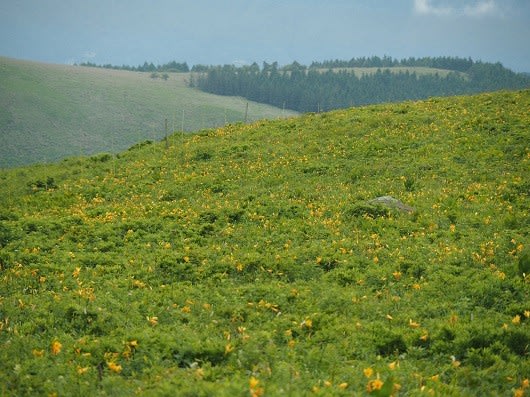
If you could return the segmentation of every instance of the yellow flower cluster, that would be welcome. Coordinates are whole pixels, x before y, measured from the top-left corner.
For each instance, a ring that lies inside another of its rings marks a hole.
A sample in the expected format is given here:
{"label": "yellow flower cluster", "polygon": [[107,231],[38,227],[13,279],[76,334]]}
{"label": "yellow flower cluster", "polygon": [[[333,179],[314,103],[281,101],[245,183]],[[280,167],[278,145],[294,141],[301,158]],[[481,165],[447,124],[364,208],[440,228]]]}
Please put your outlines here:
{"label": "yellow flower cluster", "polygon": [[260,397],[264,395],[264,388],[260,386],[260,381],[256,378],[253,375],[249,380],[249,388],[250,396],[253,397]]}

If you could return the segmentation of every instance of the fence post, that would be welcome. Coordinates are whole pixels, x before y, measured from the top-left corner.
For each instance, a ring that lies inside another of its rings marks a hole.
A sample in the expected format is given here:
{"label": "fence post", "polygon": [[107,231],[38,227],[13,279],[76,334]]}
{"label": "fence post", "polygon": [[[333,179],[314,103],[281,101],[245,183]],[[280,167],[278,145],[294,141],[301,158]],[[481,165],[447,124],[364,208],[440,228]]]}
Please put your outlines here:
{"label": "fence post", "polygon": [[168,135],[168,120],[166,117],[165,122],[165,146],[167,150],[169,148]]}

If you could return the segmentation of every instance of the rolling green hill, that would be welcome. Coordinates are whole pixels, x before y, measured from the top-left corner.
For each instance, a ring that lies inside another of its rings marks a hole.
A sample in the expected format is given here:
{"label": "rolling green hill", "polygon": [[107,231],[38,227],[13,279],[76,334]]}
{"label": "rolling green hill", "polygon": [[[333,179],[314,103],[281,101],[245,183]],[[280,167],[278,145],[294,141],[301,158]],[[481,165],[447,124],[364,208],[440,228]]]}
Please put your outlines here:
{"label": "rolling green hill", "polygon": [[530,113],[530,90],[371,106],[279,120],[232,125],[188,135],[172,134],[168,147],[163,143],[141,144],[119,154],[67,159],[59,163],[0,171],[0,394],[8,396],[60,395],[339,396],[364,395],[522,396],[528,394],[530,367]]}
{"label": "rolling green hill", "polygon": [[[185,84],[189,74],[169,74],[169,80],[151,78],[149,73],[130,72],[61,65],[53,65],[0,58],[0,167],[8,167],[30,163],[55,161],[68,156],[88,155],[100,152],[117,152],[145,140],[160,140],[165,134],[165,118],[169,119],[169,130],[195,131],[245,119],[247,101],[240,98],[215,96],[191,89]],[[295,114],[269,106],[250,102],[248,110],[247,120],[279,117]]]}

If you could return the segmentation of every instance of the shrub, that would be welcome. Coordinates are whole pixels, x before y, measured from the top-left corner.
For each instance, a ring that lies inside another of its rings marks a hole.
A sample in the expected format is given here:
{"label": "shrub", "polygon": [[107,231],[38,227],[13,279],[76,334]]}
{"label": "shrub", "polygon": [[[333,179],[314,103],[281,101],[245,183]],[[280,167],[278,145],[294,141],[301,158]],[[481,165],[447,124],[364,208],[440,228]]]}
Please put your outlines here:
{"label": "shrub", "polygon": [[508,347],[516,354],[520,356],[527,356],[530,352],[530,334],[521,330],[510,330],[505,336],[505,342]]}
{"label": "shrub", "polygon": [[521,276],[526,275],[530,275],[530,247],[527,246],[521,253],[518,262],[518,271]]}
{"label": "shrub", "polygon": [[395,332],[386,331],[378,335],[376,342],[376,350],[377,354],[384,356],[388,356],[397,355],[407,352],[407,346],[402,335]]}
{"label": "shrub", "polygon": [[42,191],[57,189],[57,185],[53,177],[47,177],[46,180],[38,180],[30,182],[27,184],[30,189],[31,192]]}
{"label": "shrub", "polygon": [[4,247],[13,239],[14,235],[11,230],[11,228],[4,224],[0,222],[0,248]]}
{"label": "shrub", "polygon": [[367,216],[371,218],[384,217],[388,217],[390,213],[389,209],[383,206],[379,205],[375,205],[364,203],[358,203],[345,210],[344,214],[347,219],[358,217],[362,217]]}
{"label": "shrub", "polygon": [[106,162],[112,159],[112,154],[106,153],[103,153],[95,155],[89,158],[91,159],[91,160],[95,162]]}

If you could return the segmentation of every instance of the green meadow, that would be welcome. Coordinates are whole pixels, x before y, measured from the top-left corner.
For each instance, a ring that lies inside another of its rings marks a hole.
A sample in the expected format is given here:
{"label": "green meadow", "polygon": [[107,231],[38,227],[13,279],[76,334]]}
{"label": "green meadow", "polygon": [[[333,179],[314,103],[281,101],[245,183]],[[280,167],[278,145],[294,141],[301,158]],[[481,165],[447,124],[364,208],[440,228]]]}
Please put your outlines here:
{"label": "green meadow", "polygon": [[[520,396],[529,395],[530,359],[530,146],[530,90],[523,90],[362,107],[276,120],[241,123],[170,136],[167,142],[141,143],[115,155],[70,158],[54,164],[20,167],[0,172],[0,396],[112,395],[181,396]],[[397,207],[372,200],[389,195],[402,203]],[[145,84],[164,87],[165,82],[146,79]]]}
{"label": "green meadow", "polygon": [[0,57],[0,164],[3,168],[34,163],[57,161],[69,156],[88,155],[104,151],[116,153],[129,147],[138,142],[148,140],[159,140],[165,136],[165,119],[168,119],[168,131],[194,131],[240,121],[290,116],[295,113],[265,105],[251,102],[241,98],[216,96],[188,88],[189,73],[169,73],[167,80],[151,77],[151,73],[134,72],[73,66],[44,64]]}
{"label": "green meadow", "polygon": [[[456,73],[461,76],[467,78],[467,73],[459,72],[453,70],[429,67],[409,66],[394,66],[392,67],[335,67],[331,69],[336,72],[348,71],[354,74],[358,77],[362,77],[364,75],[371,75],[376,74],[378,70],[382,72],[388,71],[392,73],[408,73],[412,74],[414,73],[419,76],[430,75],[438,75],[441,77],[445,77],[451,73]],[[318,70],[324,73],[329,70],[325,68],[319,68]]]}

